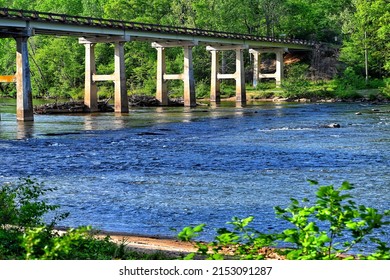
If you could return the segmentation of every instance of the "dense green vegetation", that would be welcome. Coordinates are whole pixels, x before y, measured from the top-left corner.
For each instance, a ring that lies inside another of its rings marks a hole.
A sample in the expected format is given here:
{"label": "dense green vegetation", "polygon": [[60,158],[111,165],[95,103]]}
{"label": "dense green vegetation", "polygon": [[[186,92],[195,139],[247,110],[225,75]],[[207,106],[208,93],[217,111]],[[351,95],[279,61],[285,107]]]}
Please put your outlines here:
{"label": "dense green vegetation", "polygon": [[[279,255],[291,259],[338,259],[342,258],[379,259],[390,259],[389,245],[379,239],[377,234],[386,235],[381,229],[384,225],[389,225],[389,210],[382,213],[375,209],[361,205],[357,207],[350,194],[344,192],[354,189],[351,184],[345,182],[338,188],[331,186],[321,186],[316,189],[317,200],[312,206],[306,198],[301,204],[295,199],[291,198],[291,203],[287,208],[275,207],[276,215],[293,226],[278,233],[262,233],[248,226],[254,220],[254,216],[242,219],[235,217],[229,223],[234,229],[220,228],[214,241],[210,243],[195,242],[200,256],[209,259],[222,259],[226,257],[225,253],[230,252],[229,258],[250,259],[264,259],[276,250],[263,250],[266,248],[275,247]],[[59,207],[48,202],[44,195],[55,190],[31,178],[24,178],[13,184],[5,184],[0,187],[0,259],[71,259],[75,260],[88,259],[94,260],[113,259],[166,259],[173,258],[160,253],[148,254],[135,252],[128,249],[125,242],[116,243],[108,236],[99,239],[94,235],[95,231],[88,227],[73,228],[61,233],[53,229],[59,221],[65,218],[70,214],[58,212]],[[180,240],[191,241],[201,233],[206,225],[202,224],[194,227],[186,227],[177,235]],[[377,250],[370,254],[350,256],[345,255],[358,243],[369,243],[376,246]],[[195,254],[188,254],[187,259],[193,258]]]}
{"label": "dense green vegetation", "polygon": [[[300,81],[300,86],[293,85],[287,80],[284,86],[284,96],[293,97],[302,92],[310,96],[318,94],[329,96],[348,93],[353,96],[354,90],[367,87],[365,78],[365,52],[368,57],[368,69],[369,81],[379,79],[377,83],[367,85],[370,87],[380,87],[384,96],[390,96],[390,39],[390,7],[387,0],[321,0],[317,1],[299,0],[246,0],[242,1],[228,0],[151,0],[146,2],[142,0],[32,0],[0,0],[0,6],[11,8],[36,10],[50,12],[170,25],[174,25],[269,36],[293,37],[320,41],[339,45],[339,51],[334,52],[339,61],[335,67],[338,73],[331,73],[335,81],[318,89],[318,79],[323,80],[322,75],[313,75],[316,66],[311,56],[301,59],[302,67],[308,70]],[[84,49],[75,38],[58,38],[38,36],[29,39],[33,92],[36,97],[81,97],[84,84]],[[156,52],[149,43],[131,42],[126,45],[126,74],[129,93],[153,94],[155,90]],[[202,47],[194,47],[195,76],[197,83],[197,95],[201,97],[208,96],[210,73],[210,54]],[[0,44],[0,74],[12,74],[15,70],[15,43],[13,39],[1,39]],[[96,48],[98,73],[105,74],[113,72],[113,46],[109,44],[99,44]],[[168,72],[177,73],[182,71],[182,50],[175,48],[167,50]],[[0,96],[15,96],[15,85],[1,83],[0,88]],[[234,68],[234,55],[227,52],[223,56],[223,65],[227,72]],[[99,82],[101,97],[112,95],[112,82]],[[172,95],[181,95],[181,83],[173,80],[169,85]],[[229,81],[223,83],[222,91],[229,96]],[[251,71],[249,54],[246,54],[248,78]],[[279,91],[273,91],[277,96]],[[291,81],[296,77],[290,76]]]}

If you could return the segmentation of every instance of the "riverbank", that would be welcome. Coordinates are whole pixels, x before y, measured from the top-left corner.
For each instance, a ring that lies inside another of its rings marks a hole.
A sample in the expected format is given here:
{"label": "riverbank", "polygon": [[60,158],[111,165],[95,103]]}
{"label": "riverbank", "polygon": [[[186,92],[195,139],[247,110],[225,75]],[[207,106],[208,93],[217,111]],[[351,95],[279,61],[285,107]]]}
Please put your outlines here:
{"label": "riverbank", "polygon": [[[339,102],[348,103],[361,103],[382,104],[386,104],[390,102],[390,100],[382,98],[372,98],[370,91],[366,91],[365,94],[358,98],[320,98],[316,97],[306,98],[286,98],[280,97],[260,98],[249,94],[247,102],[274,102],[279,103],[283,102],[302,103],[335,103]],[[88,110],[83,101],[69,101],[65,102],[48,103],[41,105],[34,106],[34,114],[60,114],[83,113],[88,113]],[[135,96],[129,96],[129,107],[158,107],[159,103],[157,99],[151,96],[139,95]],[[114,112],[113,106],[109,101],[109,100],[98,101],[98,112]],[[170,106],[184,106],[183,100],[179,98],[170,100]],[[197,99],[197,106],[209,106],[210,102],[209,98]],[[235,102],[236,98],[235,96],[227,98],[222,98],[220,102]]]}
{"label": "riverbank", "polygon": [[[353,95],[341,96],[334,96],[330,93],[325,95],[318,94],[302,95],[295,97],[283,97],[282,90],[263,91],[253,90],[247,90],[247,103],[256,103],[260,102],[269,103],[355,103],[386,104],[390,104],[390,99],[381,93],[379,89],[365,89],[363,90],[356,90]],[[88,109],[84,104],[83,100],[63,99],[34,99],[34,114],[71,114],[88,113]],[[155,96],[138,94],[129,95],[129,106],[134,108],[139,107],[160,107],[159,103]],[[113,100],[109,97],[108,99],[100,100],[98,104],[98,112],[114,112]],[[8,97],[2,97],[1,99],[7,101],[2,103],[2,112],[13,112],[16,103],[16,99]],[[182,98],[179,97],[170,99],[169,107],[177,107],[184,106],[184,102]],[[210,106],[210,98],[197,98],[197,106]],[[228,96],[221,96],[221,102],[235,102],[236,98],[233,92]]]}
{"label": "riverbank", "polygon": [[[160,236],[137,235],[121,232],[97,231],[92,233],[96,238],[103,239],[109,237],[110,240],[118,245],[124,245],[128,250],[142,254],[146,254],[151,255],[160,254],[164,256],[168,259],[173,258],[171,259],[183,258],[192,253],[198,253],[194,243],[181,241],[176,238]],[[263,254],[269,260],[284,260],[286,256],[279,255],[274,248],[271,248],[266,247],[259,250],[259,253]],[[228,248],[220,252],[228,258],[232,255]],[[65,228],[58,228],[57,231],[61,234],[65,233],[67,229]],[[196,259],[201,259],[201,256],[197,256]]]}

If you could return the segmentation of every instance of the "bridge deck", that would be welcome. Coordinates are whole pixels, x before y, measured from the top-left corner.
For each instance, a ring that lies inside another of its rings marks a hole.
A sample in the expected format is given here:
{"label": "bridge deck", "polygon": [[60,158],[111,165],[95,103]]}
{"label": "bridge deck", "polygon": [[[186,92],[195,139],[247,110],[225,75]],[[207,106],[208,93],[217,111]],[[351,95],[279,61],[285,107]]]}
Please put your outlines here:
{"label": "bridge deck", "polygon": [[296,49],[311,49],[315,43],[310,41],[295,39],[268,37],[234,33],[173,26],[169,26],[117,20],[86,17],[31,11],[0,8],[0,37],[9,37],[24,31],[29,30],[36,34],[63,36],[93,37],[98,36],[130,36],[133,40],[156,41],[190,41],[196,41],[200,44],[230,44],[247,45],[251,48],[262,47],[280,47]]}

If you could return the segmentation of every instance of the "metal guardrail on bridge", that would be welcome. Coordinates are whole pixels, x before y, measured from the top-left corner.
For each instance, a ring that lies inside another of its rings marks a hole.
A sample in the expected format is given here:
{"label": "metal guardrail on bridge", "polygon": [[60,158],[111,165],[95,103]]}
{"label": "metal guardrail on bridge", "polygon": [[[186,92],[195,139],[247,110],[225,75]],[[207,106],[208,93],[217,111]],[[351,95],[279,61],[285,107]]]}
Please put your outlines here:
{"label": "metal guardrail on bridge", "polygon": [[5,8],[0,8],[0,18],[13,19],[21,19],[27,21],[44,22],[57,23],[71,25],[87,26],[127,30],[133,30],[174,34],[179,34],[193,36],[198,36],[218,38],[241,40],[260,42],[269,42],[293,44],[305,46],[314,46],[317,42],[298,39],[261,36],[246,34],[208,30],[175,26],[171,26],[136,22],[107,19],[78,16],[72,16],[64,14],[49,13],[43,12],[25,10],[21,10]]}

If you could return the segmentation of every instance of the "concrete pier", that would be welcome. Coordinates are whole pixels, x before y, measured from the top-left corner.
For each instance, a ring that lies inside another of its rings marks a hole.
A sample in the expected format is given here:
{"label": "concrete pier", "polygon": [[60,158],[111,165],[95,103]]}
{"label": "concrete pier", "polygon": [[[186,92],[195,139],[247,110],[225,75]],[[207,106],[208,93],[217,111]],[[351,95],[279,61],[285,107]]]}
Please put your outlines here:
{"label": "concrete pier", "polygon": [[[85,91],[84,102],[90,112],[94,112],[98,111],[98,91],[96,82],[101,81],[113,81],[115,85],[115,96],[114,94],[115,110],[116,113],[129,113],[129,108],[126,84],[124,52],[124,43],[130,41],[130,37],[118,36],[114,36],[112,37],[80,38],[79,43],[85,45]],[[96,69],[95,54],[94,50],[96,43],[111,43],[115,44],[115,55],[114,59],[115,63],[115,70],[113,74],[109,75],[96,75]]]}
{"label": "concrete pier", "polygon": [[15,76],[17,92],[17,96],[16,117],[18,121],[33,121],[33,114],[32,93],[31,84],[30,69],[28,55],[28,36],[15,37],[17,43],[16,62],[17,68]]}
{"label": "concrete pier", "polygon": [[218,78],[219,68],[220,68],[219,57],[219,52],[216,50],[210,50],[212,56],[211,67],[211,76],[210,97],[210,102],[215,103],[220,103],[221,98],[220,95],[220,82]]}
{"label": "concrete pier", "polygon": [[[249,47],[246,45],[229,45],[225,46],[207,46],[207,50],[211,52],[212,57],[211,66],[211,76],[210,99],[211,102],[220,103],[220,80],[225,79],[235,79],[236,83],[236,101],[237,105],[246,105],[246,99],[245,78],[244,63],[243,50]],[[223,74],[219,73],[219,52],[224,51],[229,51],[232,50],[236,52],[236,72],[233,74]]]}
{"label": "concrete pier", "polygon": [[96,73],[95,54],[94,49],[96,44],[90,43],[85,43],[85,80],[84,99],[84,103],[90,112],[94,112],[98,111],[98,105],[97,86],[93,79],[93,77]]}
{"label": "concrete pier", "polygon": [[[195,107],[196,105],[195,84],[192,53],[192,48],[198,44],[195,40],[194,42],[190,42],[153,42],[151,46],[157,50],[157,74],[156,95],[156,99],[159,100],[160,104],[164,106],[168,105],[169,100],[168,93],[167,80],[182,80],[184,83],[184,107]],[[179,47],[183,48],[184,52],[184,68],[183,73],[179,74],[167,74],[166,70],[165,49],[169,47]]]}
{"label": "concrete pier", "polygon": [[33,30],[29,28],[23,30],[16,34],[8,35],[7,34],[3,37],[6,38],[13,37],[16,41],[16,71],[15,75],[4,75],[0,76],[0,82],[9,83],[16,82],[16,88],[17,92],[16,97],[16,117],[17,121],[25,122],[34,121],[33,110],[31,81],[31,79],[28,50],[28,40],[30,36],[33,36]]}
{"label": "concrete pier", "polygon": [[165,52],[165,48],[163,47],[155,47],[157,51],[157,77],[156,94],[156,98],[160,103],[160,105],[164,106],[168,106],[169,100],[167,88],[167,82],[164,78],[164,76],[166,71]]}
{"label": "concrete pier", "polygon": [[115,71],[114,75],[115,91],[115,96],[114,94],[115,102],[115,113],[129,113],[129,105],[127,92],[126,81],[126,74],[124,54],[124,41],[120,41],[115,43]]}
{"label": "concrete pier", "polygon": [[[268,79],[270,78],[275,79],[276,86],[280,88],[283,77],[284,65],[283,55],[286,49],[282,48],[265,48],[263,49],[250,49],[249,51],[253,56],[253,85],[255,88],[260,81],[261,83],[261,79]],[[265,74],[261,73],[260,65],[261,63],[261,53],[276,53],[276,71],[273,73],[269,73]]]}

